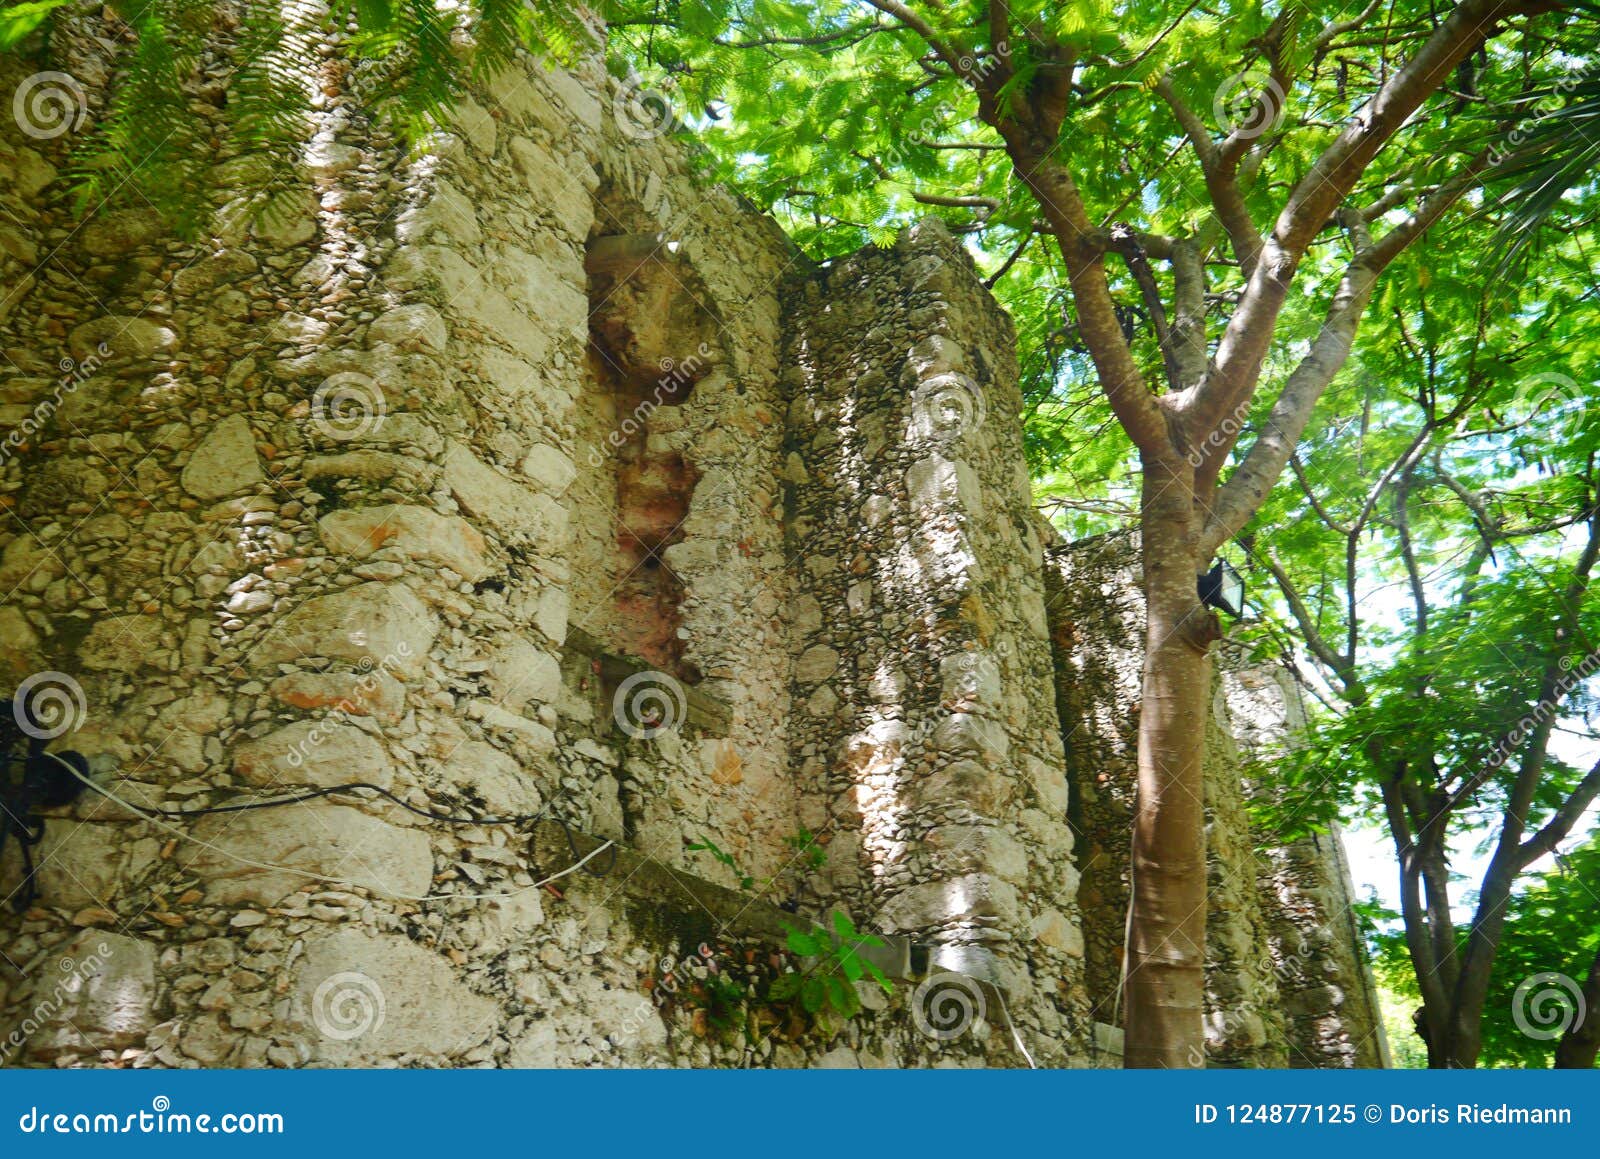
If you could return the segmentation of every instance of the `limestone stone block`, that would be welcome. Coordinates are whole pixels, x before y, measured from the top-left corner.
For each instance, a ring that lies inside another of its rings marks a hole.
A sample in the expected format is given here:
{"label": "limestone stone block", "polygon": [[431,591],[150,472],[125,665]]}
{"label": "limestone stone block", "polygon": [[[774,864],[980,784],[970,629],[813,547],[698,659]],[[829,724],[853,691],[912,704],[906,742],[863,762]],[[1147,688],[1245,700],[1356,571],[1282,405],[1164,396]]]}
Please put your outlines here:
{"label": "limestone stone block", "polygon": [[546,211],[569,232],[578,237],[587,237],[594,219],[594,200],[589,190],[566,166],[541,145],[528,139],[519,137],[509,141],[508,152],[514,168],[526,183],[535,205]]}
{"label": "limestone stone block", "polygon": [[33,855],[38,870],[36,884],[42,904],[66,910],[75,910],[91,907],[115,909],[124,879],[122,847],[123,829],[120,825],[88,823],[60,819],[47,823],[43,840]]}
{"label": "limestone stone block", "polygon": [[1044,945],[1063,951],[1072,957],[1082,957],[1084,953],[1084,941],[1081,929],[1057,910],[1049,909],[1036,916],[1030,924],[1030,934]]}
{"label": "limestone stone block", "polygon": [[132,673],[158,660],[161,653],[162,623],[156,616],[130,615],[96,621],[78,648],[78,660],[85,667],[96,670]]}
{"label": "limestone stone block", "polygon": [[[86,322],[74,328],[69,336],[68,345],[74,357],[81,362],[92,356],[138,359],[150,358],[168,350],[177,343],[177,334],[171,329],[141,317],[133,316],[107,316]],[[104,344],[110,355],[102,354],[99,348]]]}
{"label": "limestone stone block", "polygon": [[196,498],[208,501],[218,499],[263,482],[265,477],[257,457],[254,437],[244,415],[234,414],[222,420],[204,437],[192,454],[182,473],[180,481],[185,489]]}
{"label": "limestone stone block", "polygon": [[464,987],[444,958],[398,934],[378,935],[355,929],[343,929],[308,939],[291,998],[291,1019],[307,1034],[318,1064],[348,1066],[405,1056],[442,1061],[452,1059],[478,1045],[496,1029],[499,1015],[496,1003]]}
{"label": "limestone stone block", "polygon": [[372,322],[368,331],[368,344],[388,343],[401,348],[443,353],[448,345],[448,328],[442,315],[431,305],[419,303],[397,307],[384,313]]}
{"label": "limestone stone block", "polygon": [[982,814],[994,816],[1011,797],[1015,785],[1013,779],[998,762],[969,759],[960,759],[946,764],[928,776],[918,788],[918,798],[926,804],[964,805]]}
{"label": "limestone stone block", "polygon": [[454,249],[436,245],[412,245],[399,250],[386,266],[386,280],[397,289],[426,289],[439,293],[456,316],[472,319],[474,323],[501,338],[515,352],[532,364],[542,364],[548,356],[551,334],[557,328],[543,320],[547,315],[535,313],[541,306],[536,300],[520,304],[499,289],[478,269]]}
{"label": "limestone stone block", "polygon": [[448,237],[465,245],[476,245],[481,241],[482,235],[472,201],[444,179],[437,179],[433,188],[422,203],[404,212],[397,221],[396,235],[403,242],[422,241],[436,229],[442,230]]}
{"label": "limestone stone block", "polygon": [[30,590],[48,585],[49,581],[65,575],[65,567],[57,552],[30,534],[24,533],[16,536],[6,547],[0,558],[0,588],[9,593],[20,588]]}
{"label": "limestone stone block", "polygon": [[794,671],[795,679],[802,684],[813,684],[825,679],[838,670],[839,654],[828,646],[819,644],[806,649],[796,661]]}
{"label": "limestone stone block", "polygon": [[249,660],[259,666],[317,655],[375,666],[378,670],[405,677],[419,675],[425,667],[427,654],[439,630],[439,622],[406,586],[374,581],[310,600],[291,611],[253,651]]}
{"label": "limestone stone block", "polygon": [[561,667],[558,658],[519,636],[507,640],[496,650],[486,674],[490,689],[500,703],[513,712],[521,712],[529,702],[550,703],[558,699],[562,685]]}
{"label": "limestone stone block", "polygon": [[576,475],[576,469],[571,459],[564,453],[548,444],[540,443],[531,448],[522,461],[522,472],[537,486],[553,495],[559,496],[565,493]]}
{"label": "limestone stone block", "polygon": [[497,127],[490,113],[470,97],[463,94],[455,98],[453,123],[476,151],[485,157],[493,157],[497,138]]}
{"label": "limestone stone block", "polygon": [[[434,862],[425,832],[392,826],[354,808],[313,802],[279,809],[202,818],[193,828],[194,844],[181,847],[177,856],[187,871],[203,880],[207,902],[228,905],[246,903],[272,907],[299,887],[315,882],[305,873],[318,874],[386,896],[419,897],[429,893]],[[264,868],[246,862],[285,866],[300,873]]]}
{"label": "limestone stone block", "polygon": [[528,776],[513,758],[486,742],[467,740],[455,747],[439,762],[443,774],[454,786],[474,793],[494,815],[526,815],[537,811],[540,805],[540,795]]}
{"label": "limestone stone block", "polygon": [[44,1062],[74,1051],[117,1050],[141,1044],[154,1023],[156,946],[146,941],[103,930],[83,930],[63,944],[39,978],[44,989],[35,996],[40,1000],[23,1031],[31,1033],[27,1053]]}
{"label": "limestone stone block", "polygon": [[990,874],[970,873],[910,886],[889,899],[879,912],[880,927],[887,932],[912,932],[929,930],[951,922],[966,921],[981,917],[998,919],[1004,925],[1016,924],[1020,901],[1014,887]]}
{"label": "limestone stone block", "polygon": [[906,485],[913,507],[919,511],[956,506],[964,507],[970,515],[981,513],[981,488],[976,472],[966,463],[948,459],[938,454],[915,463],[906,473]]}
{"label": "limestone stone block", "polygon": [[352,725],[323,720],[297,722],[239,746],[234,757],[234,771],[249,784],[264,788],[299,786],[329,787],[360,780],[388,788],[393,782],[393,768],[381,743]]}
{"label": "limestone stone block", "polygon": [[369,716],[385,723],[397,723],[405,714],[405,686],[385,672],[375,670],[361,673],[335,672],[322,673],[298,672],[279,677],[268,689],[269,693],[285,703],[303,709],[330,707],[351,716]]}
{"label": "limestone stone block", "polygon": [[82,246],[87,253],[99,257],[117,257],[157,239],[163,235],[165,229],[159,214],[149,209],[126,209],[103,214],[84,227],[79,236]]}
{"label": "limestone stone block", "polygon": [[1017,884],[1025,883],[1028,875],[1028,856],[1022,845],[1001,827],[990,825],[943,825],[930,830],[924,839],[937,871],[941,876],[974,869],[989,872]]}
{"label": "limestone stone block", "polygon": [[565,511],[550,496],[535,493],[479,459],[462,443],[452,442],[445,454],[443,482],[466,511],[509,538],[548,540],[565,531]]}
{"label": "limestone stone block", "polygon": [[428,560],[449,568],[469,582],[478,582],[493,571],[484,537],[465,520],[416,505],[396,504],[333,511],[318,521],[323,539],[332,550],[363,558],[384,547],[397,550],[410,558]]}

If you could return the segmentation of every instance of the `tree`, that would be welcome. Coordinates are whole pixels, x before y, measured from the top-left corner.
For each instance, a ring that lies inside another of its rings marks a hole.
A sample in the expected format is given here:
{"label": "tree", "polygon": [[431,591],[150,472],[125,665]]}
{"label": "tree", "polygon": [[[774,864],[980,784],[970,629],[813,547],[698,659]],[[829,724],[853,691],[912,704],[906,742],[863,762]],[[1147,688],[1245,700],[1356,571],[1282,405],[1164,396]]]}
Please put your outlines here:
{"label": "tree", "polygon": [[[1488,252],[1492,227],[1467,222],[1415,257],[1417,280],[1396,283],[1382,301],[1386,313],[1359,360],[1360,375],[1327,400],[1316,434],[1292,464],[1298,489],[1274,496],[1255,527],[1257,553],[1281,593],[1284,613],[1306,644],[1335,704],[1301,754],[1291,812],[1353,795],[1388,826],[1399,864],[1403,942],[1422,1007],[1416,1024],[1433,1066],[1475,1066],[1484,1045],[1486,1010],[1509,1010],[1508,988],[1532,974],[1566,967],[1587,942],[1535,941],[1515,923],[1550,929],[1533,891],[1517,894],[1518,878],[1562,847],[1600,794],[1592,676],[1600,666],[1600,600],[1590,589],[1600,549],[1600,425],[1583,401],[1597,348],[1578,307],[1595,289],[1600,267],[1571,227],[1593,218],[1594,192],[1589,189],[1558,216],[1568,240],[1547,249],[1519,282],[1480,286],[1465,280],[1460,257]],[[1486,832],[1487,869],[1477,888],[1472,922],[1459,929],[1452,915],[1455,851],[1463,839]],[[1546,955],[1542,968],[1528,954],[1533,946]],[[1494,1056],[1510,1057],[1502,1035]]]}
{"label": "tree", "polygon": [[[1600,881],[1600,836],[1593,835],[1507,902],[1507,929],[1484,1009],[1482,1061],[1494,1066],[1594,1068],[1600,1041],[1600,968],[1600,898],[1593,883]],[[1377,969],[1395,988],[1413,1001],[1421,998],[1401,931],[1377,936]],[[1471,935],[1467,926],[1456,926],[1457,942],[1464,945]]]}
{"label": "tree", "polygon": [[[1252,517],[1283,472],[1319,398],[1346,360],[1379,275],[1479,184],[1490,159],[1479,103],[1506,100],[1557,56],[1564,15],[1547,0],[1465,0],[1445,14],[1422,2],[1370,3],[1353,15],[1333,0],[1286,0],[1274,14],[1251,0],[1213,11],[1172,4],[1114,13],[1108,0],[815,0],[605,0],[614,53],[668,90],[714,152],[714,166],[796,225],[802,241],[888,234],[908,207],[933,207],[998,255],[997,279],[1037,265],[1023,256],[1049,238],[1056,252],[1039,260],[1058,274],[1022,313],[1023,334],[1042,340],[1028,362],[1050,390],[1064,351],[1082,357],[1138,462],[1147,627],[1127,1000],[1127,1061],[1134,1066],[1182,1066],[1199,1055],[1205,910],[1200,753],[1216,619],[1198,601],[1195,578]],[[336,2],[328,20],[357,29],[356,50],[396,64],[380,79],[419,128],[467,75],[521,44],[558,52],[589,35],[585,17],[567,6],[481,1],[440,16],[431,6]],[[180,0],[120,4],[141,48],[82,179],[88,188],[123,170],[140,189],[161,169],[136,153],[137,109],[175,91],[172,45],[192,44],[195,5]],[[245,126],[264,146],[285,139],[283,95],[262,68],[260,86],[245,93]],[[265,52],[293,52],[294,35],[259,27]],[[47,0],[11,28],[25,32]]]}

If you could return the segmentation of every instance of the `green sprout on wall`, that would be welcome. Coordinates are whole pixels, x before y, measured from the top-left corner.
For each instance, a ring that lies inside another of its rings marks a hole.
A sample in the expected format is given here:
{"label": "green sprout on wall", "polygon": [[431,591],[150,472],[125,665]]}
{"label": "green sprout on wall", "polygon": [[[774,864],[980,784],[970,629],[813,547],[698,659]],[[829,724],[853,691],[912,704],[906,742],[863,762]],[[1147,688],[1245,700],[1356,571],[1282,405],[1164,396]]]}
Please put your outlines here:
{"label": "green sprout on wall", "polygon": [[708,838],[702,836],[699,841],[690,843],[687,847],[690,851],[709,853],[713,859],[733,872],[738,881],[740,890],[749,891],[755,888],[756,879],[743,871],[733,856],[719,847]]}
{"label": "green sprout on wall", "polygon": [[805,959],[816,959],[808,969],[785,973],[774,980],[768,991],[767,1000],[774,1004],[795,1003],[822,1028],[831,1030],[832,1015],[845,1020],[860,1011],[862,1004],[855,984],[868,976],[888,995],[893,993],[893,986],[878,966],[862,957],[859,952],[864,947],[878,947],[884,944],[881,938],[857,930],[847,915],[836,910],[832,916],[833,929],[814,923],[809,933],[785,924],[787,949]]}

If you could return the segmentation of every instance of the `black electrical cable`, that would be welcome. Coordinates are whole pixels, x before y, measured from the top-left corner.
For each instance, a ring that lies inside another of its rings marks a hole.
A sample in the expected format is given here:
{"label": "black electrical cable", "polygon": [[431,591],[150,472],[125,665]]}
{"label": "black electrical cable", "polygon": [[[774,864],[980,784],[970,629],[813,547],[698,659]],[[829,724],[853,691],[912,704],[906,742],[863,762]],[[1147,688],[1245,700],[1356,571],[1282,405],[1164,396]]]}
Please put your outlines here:
{"label": "black electrical cable", "polygon": [[[0,766],[5,770],[0,777],[0,856],[13,836],[17,840],[22,863],[22,877],[13,900],[13,910],[25,913],[37,896],[33,848],[44,839],[45,820],[37,810],[69,804],[82,790],[80,778],[87,775],[88,763],[79,753],[50,754],[45,751],[48,734],[24,728],[21,717],[15,710],[10,716],[0,715]],[[26,741],[26,752],[19,755],[17,748]],[[11,771],[18,766],[22,770],[19,778]]]}
{"label": "black electrical cable", "polygon": [[[173,809],[139,806],[142,811],[168,818],[187,818],[261,810],[302,803],[358,789],[369,790],[416,815],[443,823],[461,825],[532,825],[544,820],[550,805],[535,814],[503,818],[497,817],[481,818],[445,814],[413,805],[388,790],[369,782],[352,782],[340,785],[324,787],[266,801],[249,801],[190,809]],[[574,860],[582,859],[569,823],[560,817],[550,817],[561,828]],[[614,844],[604,868],[593,869],[585,865],[582,870],[587,874],[599,878],[607,876],[614,867],[617,859],[617,850]],[[89,780],[88,785],[97,792],[102,791]]]}

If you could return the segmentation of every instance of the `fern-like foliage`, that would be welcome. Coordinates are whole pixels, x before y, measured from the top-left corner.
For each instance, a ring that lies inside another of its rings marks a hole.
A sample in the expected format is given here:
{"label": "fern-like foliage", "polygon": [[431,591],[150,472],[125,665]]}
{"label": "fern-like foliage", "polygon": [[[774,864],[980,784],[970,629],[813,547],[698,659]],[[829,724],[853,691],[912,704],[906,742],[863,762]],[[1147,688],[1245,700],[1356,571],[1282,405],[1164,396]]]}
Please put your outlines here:
{"label": "fern-like foliage", "polygon": [[[252,157],[248,187],[229,189],[256,213],[274,214],[284,204],[309,133],[308,113],[318,92],[351,89],[401,137],[414,144],[446,123],[452,103],[470,83],[487,79],[524,51],[564,64],[600,46],[593,15],[563,0],[474,0],[448,7],[431,0],[336,0],[325,6],[256,0],[112,0],[102,11],[110,26],[96,31],[121,42],[110,91],[93,126],[78,142],[70,165],[74,192],[82,212],[112,205],[152,205],[185,234],[201,226],[217,186],[217,161],[233,155]],[[0,8],[0,51],[32,53],[47,62],[53,21],[97,17],[68,15],[76,0],[26,0]],[[335,60],[322,51],[335,38],[342,44]],[[620,7],[609,1],[598,6],[602,19]]]}

